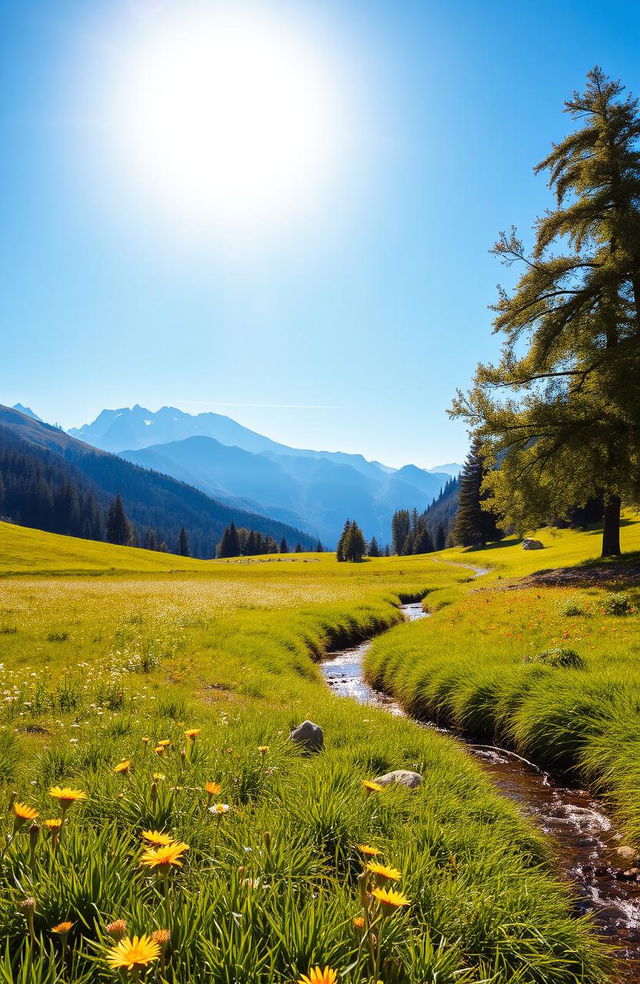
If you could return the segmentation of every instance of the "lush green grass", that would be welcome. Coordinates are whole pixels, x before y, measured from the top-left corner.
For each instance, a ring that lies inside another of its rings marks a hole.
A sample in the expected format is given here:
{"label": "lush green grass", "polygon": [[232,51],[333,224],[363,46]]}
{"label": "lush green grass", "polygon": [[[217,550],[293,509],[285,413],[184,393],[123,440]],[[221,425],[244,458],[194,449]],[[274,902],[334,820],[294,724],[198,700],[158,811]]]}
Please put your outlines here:
{"label": "lush green grass", "polygon": [[[0,528],[4,571],[23,571],[1,581],[0,642],[4,672],[0,718],[0,794],[7,803],[11,789],[39,810],[38,825],[58,812],[48,792],[51,784],[70,784],[87,792],[87,800],[71,807],[57,853],[43,828],[32,853],[27,822],[7,844],[0,864],[0,933],[7,946],[0,968],[2,982],[108,981],[118,976],[105,965],[106,923],[123,917],[132,933],[167,928],[172,932],[165,968],[156,963],[142,976],[157,982],[291,982],[315,963],[334,965],[343,981],[422,982],[426,981],[569,982],[602,980],[603,953],[583,922],[572,917],[567,891],[551,875],[544,841],[453,742],[412,724],[331,696],[313,662],[324,650],[398,621],[397,600],[466,583],[467,572],[422,558],[382,560],[360,565],[338,565],[331,556],[300,555],[286,561],[196,563],[187,573],[162,573],[178,559],[58,538],[5,526]],[[351,919],[362,912],[357,880],[362,865],[356,844],[377,845],[384,860],[400,869],[410,907],[372,930],[376,943],[362,946]],[[170,873],[168,889],[140,864],[142,830],[158,828],[189,844],[183,867]],[[362,781],[401,766],[420,770],[426,781],[416,793],[399,789],[366,795]],[[326,751],[306,759],[287,741],[288,729],[308,716],[325,728]],[[218,819],[208,812],[204,782],[219,781],[222,792],[213,798],[232,807]],[[73,921],[66,969],[52,927],[63,919]],[[34,943],[29,943],[21,901],[35,898]],[[131,759],[133,771],[120,777],[112,770],[121,759]],[[184,737],[185,727],[202,728],[194,744]],[[151,750],[163,738],[172,742],[162,756]],[[3,837],[14,828],[11,810],[3,820]]]}
{"label": "lush green grass", "polygon": [[[571,770],[583,780],[610,795],[630,837],[640,843],[640,713],[640,616],[640,591],[635,586],[627,593],[633,610],[623,617],[606,613],[611,593],[603,589],[531,587],[514,591],[500,587],[499,580],[537,568],[561,566],[587,559],[590,534],[565,532],[536,556],[515,546],[502,546],[474,552],[448,551],[440,556],[457,561],[500,563],[497,570],[452,595],[451,589],[435,592],[426,600],[434,615],[423,623],[398,627],[375,643],[367,657],[366,673],[373,684],[393,694],[413,714],[434,719],[459,731],[507,744],[543,766]],[[569,649],[578,655],[579,668],[552,666],[553,660],[539,655],[554,649]],[[640,524],[634,523],[623,530],[627,548],[637,548]]]}

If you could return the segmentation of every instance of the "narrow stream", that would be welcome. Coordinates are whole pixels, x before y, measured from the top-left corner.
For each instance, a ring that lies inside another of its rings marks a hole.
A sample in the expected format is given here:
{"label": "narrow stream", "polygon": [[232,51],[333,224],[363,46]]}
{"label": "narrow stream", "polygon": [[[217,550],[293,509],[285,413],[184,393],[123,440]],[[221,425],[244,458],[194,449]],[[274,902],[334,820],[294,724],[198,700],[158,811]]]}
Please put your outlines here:
{"label": "narrow stream", "polygon": [[[615,946],[621,980],[640,984],[640,882],[636,881],[640,860],[626,859],[618,853],[621,837],[603,805],[585,790],[563,786],[548,774],[510,751],[487,745],[473,745],[460,736],[438,728],[458,741],[466,750],[474,755],[502,792],[521,806],[524,812],[532,816],[543,832],[552,838],[558,867],[563,875],[571,879],[575,892],[577,914],[591,913],[601,934]],[[336,695],[353,698],[360,703],[382,708],[394,715],[404,716],[405,712],[394,700],[370,687],[363,678],[363,657],[372,642],[364,642],[356,647],[329,654],[321,664],[326,681]],[[407,620],[413,621],[427,616],[420,602],[401,606]],[[437,727],[427,722],[415,722],[426,727]]]}

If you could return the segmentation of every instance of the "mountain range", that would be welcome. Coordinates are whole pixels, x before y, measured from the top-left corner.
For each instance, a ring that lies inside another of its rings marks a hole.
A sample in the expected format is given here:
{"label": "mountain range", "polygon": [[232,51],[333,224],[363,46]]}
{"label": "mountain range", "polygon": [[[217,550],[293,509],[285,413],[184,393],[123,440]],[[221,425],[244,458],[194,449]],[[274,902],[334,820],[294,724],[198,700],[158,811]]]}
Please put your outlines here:
{"label": "mountain range", "polygon": [[429,471],[410,464],[396,469],[356,454],[292,448],[253,431],[226,416],[210,412],[191,415],[168,405],[155,412],[139,406],[102,411],[92,423],[70,430],[68,435],[141,466],[167,475],[193,486],[232,508],[249,510],[304,530],[333,547],[347,518],[356,519],[368,538],[374,536],[383,543],[389,541],[391,517],[398,508],[423,510],[435,499],[451,475],[457,475],[461,467],[454,462]]}
{"label": "mountain range", "polygon": [[181,528],[186,528],[192,554],[204,558],[212,557],[225,529],[231,522],[274,538],[278,543],[284,536],[292,546],[299,543],[306,549],[314,549],[317,540],[300,530],[273,518],[214,500],[203,492],[172,477],[136,465],[119,456],[93,447],[43,422],[28,407],[21,410],[0,406],[0,515],[20,524],[66,534],[102,539],[105,511],[116,495],[121,494],[127,515],[135,526],[139,542],[143,542],[145,532],[151,530],[172,552],[176,550]]}

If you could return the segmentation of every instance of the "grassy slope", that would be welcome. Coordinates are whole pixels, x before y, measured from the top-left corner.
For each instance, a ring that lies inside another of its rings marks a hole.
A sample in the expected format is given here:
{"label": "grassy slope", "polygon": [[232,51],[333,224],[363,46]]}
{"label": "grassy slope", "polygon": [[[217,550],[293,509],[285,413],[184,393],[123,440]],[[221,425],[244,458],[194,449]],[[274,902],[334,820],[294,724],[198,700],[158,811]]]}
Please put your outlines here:
{"label": "grassy slope", "polygon": [[[367,658],[366,669],[370,681],[393,694],[414,714],[430,717],[469,734],[498,739],[543,765],[574,770],[582,779],[608,792],[631,838],[640,843],[640,808],[637,801],[640,784],[640,671],[637,664],[640,651],[640,592],[636,586],[627,592],[635,611],[624,617],[606,614],[607,591],[600,588],[556,588],[537,586],[505,591],[503,581],[543,568],[576,564],[592,558],[600,546],[597,534],[564,531],[558,538],[541,537],[548,546],[543,552],[526,552],[513,543],[478,551],[449,550],[439,556],[450,561],[492,565],[492,572],[475,583],[434,592],[428,602],[434,616],[425,623],[399,627],[375,643]],[[581,669],[558,669],[536,663],[536,654],[558,646],[575,650],[585,663]],[[640,549],[640,523],[634,520],[623,529],[623,548],[628,551]]]}
{"label": "grassy slope", "polygon": [[[331,963],[343,972],[342,981],[370,979],[350,918],[358,914],[356,842],[374,842],[403,873],[402,887],[413,902],[408,913],[394,918],[384,934],[384,951],[398,966],[383,973],[384,981],[423,982],[436,973],[441,984],[452,984],[460,967],[471,967],[473,980],[566,982],[601,980],[602,955],[582,922],[571,918],[567,895],[545,871],[546,848],[537,834],[453,743],[409,723],[331,696],[311,658],[342,639],[363,635],[398,620],[397,599],[464,583],[466,572],[421,558],[381,560],[361,565],[338,565],[331,556],[300,555],[281,561],[193,563],[187,573],[165,573],[178,559],[0,526],[0,567],[4,567],[0,620],[4,707],[0,716],[0,765],[5,797],[12,788],[50,817],[49,784],[71,782],[89,792],[88,803],[74,807],[56,861],[43,834],[32,861],[24,831],[9,845],[0,874],[0,933],[11,945],[0,969],[6,982],[18,979],[6,967],[23,963],[24,922],[15,905],[29,893],[37,900],[36,931],[45,934],[60,919],[74,920],[72,982],[114,979],[101,962],[88,963],[93,941],[105,942],[104,923],[122,916],[137,933],[170,923],[172,946],[168,970],[149,979],[186,983],[204,976],[213,981],[289,982],[314,962]],[[150,827],[164,828],[191,845],[184,868],[176,875],[168,906],[138,866],[140,830]],[[421,770],[427,781],[417,793],[390,790],[367,798],[361,780],[403,765]],[[307,716],[323,724],[327,746],[325,754],[305,760],[285,741],[288,729]],[[202,787],[206,779],[220,780],[223,800],[233,808],[219,823],[206,812]],[[190,758],[181,759],[184,723],[203,728]],[[141,738],[171,739],[172,747],[158,758]],[[51,959],[33,965],[36,984],[51,981]],[[133,761],[132,779],[117,778],[112,767],[125,756]],[[158,769],[163,775],[155,796],[150,776]],[[265,851],[262,834],[271,830],[272,851]],[[251,890],[241,882],[244,876],[261,880]],[[264,761],[256,748],[270,745]]]}

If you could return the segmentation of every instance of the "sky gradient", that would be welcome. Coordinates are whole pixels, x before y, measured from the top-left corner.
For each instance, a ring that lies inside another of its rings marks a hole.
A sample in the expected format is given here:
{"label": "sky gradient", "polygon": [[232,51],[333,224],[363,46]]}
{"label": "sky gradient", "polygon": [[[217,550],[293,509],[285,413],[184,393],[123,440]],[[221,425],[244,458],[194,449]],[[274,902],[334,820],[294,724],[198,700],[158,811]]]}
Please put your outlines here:
{"label": "sky gradient", "polygon": [[595,63],[640,93],[640,5],[634,2],[452,2],[446,5],[425,0],[264,0],[255,4],[315,45],[340,97],[339,163],[315,205],[265,229],[244,228],[240,238],[195,230],[145,206],[143,188],[129,185],[104,140],[105,64],[126,40],[143,8],[146,16],[163,2],[24,0],[1,4],[0,177],[2,236],[0,403],[23,402],[49,421],[75,427],[94,418],[101,409],[140,403],[154,410],[167,403],[191,412],[215,410],[288,445],[358,452],[396,466],[410,462],[426,467],[461,458],[467,446],[463,426],[449,422],[445,413],[456,388],[468,385],[476,363],[497,354],[488,307],[496,298],[495,284],[512,279],[487,252],[500,230],[514,224],[528,237],[535,216],[551,203],[544,177],[534,177],[532,168],[569,129],[562,103]]}

